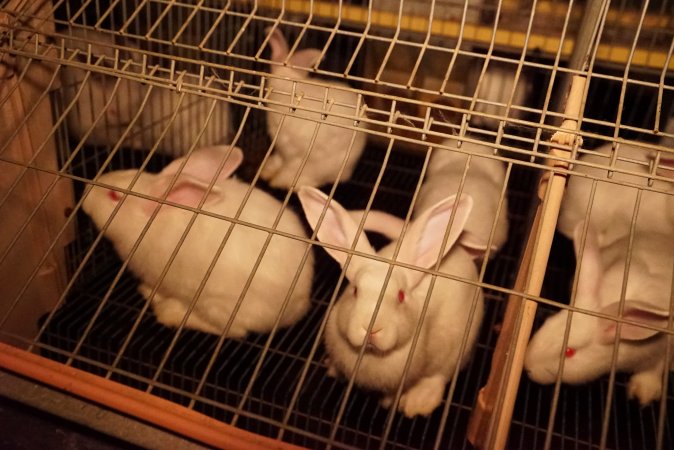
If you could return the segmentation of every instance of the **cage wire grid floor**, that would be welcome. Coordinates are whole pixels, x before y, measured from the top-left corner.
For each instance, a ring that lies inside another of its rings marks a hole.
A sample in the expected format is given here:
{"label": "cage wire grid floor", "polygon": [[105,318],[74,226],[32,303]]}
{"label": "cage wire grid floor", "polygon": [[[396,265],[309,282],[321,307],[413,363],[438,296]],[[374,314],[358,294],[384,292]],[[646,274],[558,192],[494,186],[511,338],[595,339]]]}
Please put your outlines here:
{"label": "cage wire grid floor", "polygon": [[[146,302],[136,291],[138,281],[126,272],[116,284],[105,304],[101,303],[121,265],[109,243],[101,241],[60,310],[55,313],[37,345],[42,355],[130,386],[184,405],[225,422],[231,422],[267,341],[266,335],[253,335],[245,340],[226,339],[200,393],[194,394],[215,348],[217,337],[188,330],[183,331],[156,380],[152,382],[175,331],[157,324],[151,310],[139,317]],[[324,252],[318,249],[311,311],[300,323],[276,334],[259,372],[235,425],[265,436],[276,437],[323,318],[340,270]],[[504,305],[504,295],[487,289],[485,317],[476,349],[468,367],[459,374],[445,427],[438,431],[443,404],[428,418],[407,419],[396,413],[386,444],[387,449],[433,448],[439,435],[440,448],[459,449],[471,447],[465,440],[466,426],[479,389],[486,381]],[[326,377],[322,344],[311,363],[284,433],[285,441],[312,448],[325,446],[347,382]],[[609,385],[607,376],[593,383],[578,387],[562,385],[551,431],[551,449],[599,449]],[[537,171],[514,164],[509,186],[511,234],[508,243],[488,266],[485,282],[511,288],[518,266],[521,247],[526,238]],[[658,404],[643,408],[626,398],[627,375],[617,373],[607,425],[606,447],[612,449],[655,449],[659,417]],[[538,386],[522,376],[507,449],[541,449],[548,434],[548,423],[554,398],[554,386]],[[379,395],[354,387],[335,438],[337,448],[379,448],[388,412],[378,406]],[[174,47],[168,44],[180,27],[173,27],[172,14],[182,20],[193,9],[201,8],[193,35],[202,37],[206,29],[198,25],[220,12],[207,10],[213,2],[206,1],[203,8],[181,2],[140,2],[138,9],[148,9],[146,17],[164,17],[164,22],[147,41],[148,49],[163,55],[175,50],[189,59],[185,67],[193,70],[197,47],[189,39]],[[421,160],[417,155],[393,153],[373,206],[402,216],[418,178]],[[252,29],[261,28],[270,21],[259,21],[245,6],[225,13],[226,35],[215,34],[199,57],[222,65],[233,60],[249,69],[266,70],[265,66],[243,58],[245,47],[259,48],[261,34],[249,33],[250,41],[241,40],[230,57],[221,48],[249,17]],[[600,90],[602,102],[589,102],[584,131],[603,133],[616,117],[603,117],[618,101],[622,71],[594,74],[588,98],[596,98]],[[336,198],[348,208],[363,207],[381,165],[382,148],[369,147],[351,180],[340,186]],[[558,236],[553,246],[542,297],[566,303],[574,265],[571,243]],[[78,240],[69,249],[73,271],[97,234],[84,214],[79,212]],[[89,179],[100,168],[102,149],[86,147],[72,171]],[[112,164],[111,169],[139,167],[146,154],[122,150]],[[658,83],[643,87],[630,78],[625,103],[642,105],[641,92],[656,88]],[[338,29],[332,48],[351,48],[359,38],[348,28]],[[674,448],[674,414],[663,424],[663,449]],[[624,124],[638,123],[637,131],[645,131],[641,108],[626,108]],[[261,112],[253,109],[248,128],[254,123],[258,132],[245,136],[246,143],[262,134]],[[111,24],[127,17],[124,1],[110,11]],[[111,367],[137,319],[139,323],[114,371]],[[326,37],[329,32],[310,23],[314,35],[305,41]],[[674,407],[674,383],[670,374],[667,409]],[[323,75],[340,74],[342,67],[321,66]],[[536,326],[553,310],[542,305],[539,310]],[[358,63],[346,79],[362,82]],[[128,36],[140,39],[144,25],[138,23]],[[304,25],[291,18],[288,28],[295,34]],[[155,157],[149,168],[156,171],[167,162]],[[91,324],[82,346],[75,352],[77,343]],[[70,22],[75,9],[67,13],[60,25]],[[327,64],[343,62],[337,58],[325,58]],[[93,314],[102,306],[99,316],[92,325]],[[540,72],[546,77],[551,61]],[[255,173],[255,164],[242,169]],[[632,138],[630,128],[620,136]],[[400,45],[415,45],[400,38]],[[79,196],[83,186],[75,182]],[[367,4],[355,0],[344,4]],[[235,118],[242,108],[233,108]],[[647,107],[646,118],[655,108]],[[101,19],[97,8],[94,21]],[[396,41],[386,36],[383,42]],[[172,59],[156,56],[163,62]]]}
{"label": "cage wire grid floor", "polygon": [[[231,422],[266,343],[267,335],[253,335],[245,340],[226,339],[200,393],[194,394],[217,342],[217,337],[185,329],[155,381],[151,381],[175,332],[157,323],[150,309],[144,314],[121,359],[111,367],[146,302],[137,292],[137,280],[127,272],[119,280],[77,353],[72,353],[110,286],[121,264],[108,241],[101,241],[62,308],[51,319],[38,346],[44,356],[63,362],[73,359],[70,365],[142,390],[152,386],[151,393],[196,410],[222,421]],[[318,348],[286,426],[281,425],[339,276],[339,268],[323,251],[318,249],[311,311],[296,326],[277,332],[236,423],[237,427],[275,438],[283,426],[286,441],[311,448],[325,447],[347,382],[327,377],[322,346]],[[466,426],[479,389],[486,381],[504,305],[503,294],[486,289],[486,312],[479,340],[469,366],[460,373],[444,429],[438,430],[444,403],[428,418],[407,419],[396,413],[386,444],[387,448],[433,448],[439,432],[441,448],[471,448],[465,439]],[[552,433],[552,449],[598,449],[608,382],[604,379],[583,387],[562,387]],[[511,234],[502,251],[489,263],[484,282],[499,286],[512,287],[528,225],[536,171],[514,164],[508,187]],[[657,406],[640,409],[636,403],[626,399],[626,377],[618,374],[609,424],[607,448],[624,449],[653,448],[657,431]],[[345,413],[334,440],[337,448],[379,448],[388,412],[378,406],[379,395],[356,388],[350,394]],[[508,448],[541,448],[546,436],[554,388],[535,385],[523,377],[513,419]],[[419,155],[393,151],[373,206],[400,215],[406,212],[423,160]],[[351,180],[339,186],[336,198],[348,208],[363,208],[380,168],[384,150],[376,146],[369,146]],[[574,265],[570,242],[558,236],[554,244],[543,296],[565,303]],[[74,261],[81,257],[96,235],[85,215],[80,216],[81,238],[70,250]],[[145,155],[122,150],[110,167],[141,164]],[[665,423],[665,448],[672,448],[672,423]],[[149,168],[157,171],[166,162],[159,157],[151,161]],[[539,323],[550,310],[540,307]],[[74,170],[86,171],[86,163]],[[374,238],[375,245],[385,242]],[[96,158],[87,158],[95,166]],[[669,395],[669,408],[674,401]]]}
{"label": "cage wire grid floor", "polygon": [[[121,265],[109,243],[103,240],[97,247],[63,306],[52,316],[38,345],[43,355],[65,363],[72,356],[74,366],[143,390],[153,384],[152,393],[184,405],[195,399],[194,409],[229,423],[234,416],[233,407],[238,405],[267,339],[267,335],[254,335],[243,341],[227,339],[199,395],[193,394],[217,343],[217,337],[188,330],[183,332],[155,383],[151,381],[175,331],[157,324],[150,310],[140,319],[140,324],[113,372],[109,370],[146,301],[136,292],[137,280],[126,272],[115,287],[77,353],[72,354]],[[316,252],[317,257],[312,309],[304,320],[275,336],[236,425],[262,435],[276,436],[302,369],[314,341],[339,275],[339,267],[321,250]],[[288,425],[293,431],[284,432],[284,440],[308,447],[324,446],[347,382],[326,377],[321,345],[311,365]],[[494,326],[500,314],[502,295],[487,291],[487,312],[481,337],[471,364],[459,376],[447,423],[442,432],[442,447],[465,448],[465,428],[478,389],[485,381],[495,340]],[[351,393],[345,414],[336,436],[338,447],[368,448],[378,446],[388,412],[378,406],[379,395],[356,388]],[[423,160],[420,156],[393,151],[373,207],[402,215],[408,206]],[[488,267],[485,281],[501,286],[510,286],[517,267],[519,245],[513,243],[522,241],[530,198],[525,188],[521,187],[510,192],[513,227],[521,232]],[[429,418],[406,419],[396,414],[387,444],[393,448],[425,448],[434,446],[440,420],[442,406]],[[379,171],[384,149],[368,148],[351,181],[340,186],[336,196],[347,208],[363,207]],[[81,235],[71,250],[72,260],[80,259],[96,235],[86,217],[82,214],[79,218]],[[123,150],[110,167],[141,163],[143,158]],[[531,174],[520,173],[510,184],[531,184]],[[163,162],[151,161],[150,167],[157,170]],[[373,243],[381,245],[384,241],[375,237]],[[88,157],[89,164],[96,164],[95,158]],[[87,171],[83,164],[75,170]]]}

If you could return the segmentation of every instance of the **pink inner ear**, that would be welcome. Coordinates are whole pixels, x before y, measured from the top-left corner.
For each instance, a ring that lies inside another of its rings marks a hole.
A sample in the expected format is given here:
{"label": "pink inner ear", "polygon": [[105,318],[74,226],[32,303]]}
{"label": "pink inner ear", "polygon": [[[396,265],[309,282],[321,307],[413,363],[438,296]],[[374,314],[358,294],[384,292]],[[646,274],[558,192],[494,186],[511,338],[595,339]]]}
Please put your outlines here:
{"label": "pink inner ear", "polygon": [[299,51],[298,51],[291,57],[290,62],[293,66],[294,65],[301,67],[309,68],[317,62],[321,55],[321,51],[317,49],[304,49]]}
{"label": "pink inner ear", "polygon": [[[625,310],[623,316],[625,319],[643,323],[649,325],[667,327],[667,318],[651,312],[637,309],[630,309]],[[620,335],[620,340],[641,340],[649,338],[657,334],[659,332],[652,329],[625,323],[622,324]],[[605,326],[602,331],[602,341],[610,344],[614,341],[617,330],[617,322],[607,321]]]}
{"label": "pink inner ear", "polygon": [[205,193],[204,189],[192,184],[178,182],[168,195],[166,200],[172,202],[195,208],[199,205]]}

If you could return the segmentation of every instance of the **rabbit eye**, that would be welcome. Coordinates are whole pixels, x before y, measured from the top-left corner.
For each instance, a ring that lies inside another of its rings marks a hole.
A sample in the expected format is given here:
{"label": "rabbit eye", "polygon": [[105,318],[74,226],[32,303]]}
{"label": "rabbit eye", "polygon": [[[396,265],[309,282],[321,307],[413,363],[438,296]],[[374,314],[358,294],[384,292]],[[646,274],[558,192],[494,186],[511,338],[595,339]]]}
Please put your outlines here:
{"label": "rabbit eye", "polygon": [[116,202],[120,200],[121,196],[119,192],[113,190],[109,190],[108,193],[108,197],[112,200]]}
{"label": "rabbit eye", "polygon": [[570,358],[574,356],[577,350],[571,347],[567,347],[565,351],[565,356],[568,358]]}
{"label": "rabbit eye", "polygon": [[405,300],[405,292],[403,290],[399,290],[398,295],[398,301],[399,303],[403,303]]}

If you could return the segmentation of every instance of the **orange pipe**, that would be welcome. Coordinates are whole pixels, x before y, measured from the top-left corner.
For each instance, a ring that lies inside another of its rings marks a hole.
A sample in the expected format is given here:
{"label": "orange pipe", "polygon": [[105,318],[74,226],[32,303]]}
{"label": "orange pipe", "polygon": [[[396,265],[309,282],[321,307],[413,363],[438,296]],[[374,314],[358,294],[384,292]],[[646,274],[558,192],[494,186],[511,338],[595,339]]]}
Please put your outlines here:
{"label": "orange pipe", "polygon": [[176,433],[218,448],[235,450],[262,449],[299,449],[299,447],[236,428],[182,406],[129,387],[59,363],[0,342],[0,367],[111,408]]}

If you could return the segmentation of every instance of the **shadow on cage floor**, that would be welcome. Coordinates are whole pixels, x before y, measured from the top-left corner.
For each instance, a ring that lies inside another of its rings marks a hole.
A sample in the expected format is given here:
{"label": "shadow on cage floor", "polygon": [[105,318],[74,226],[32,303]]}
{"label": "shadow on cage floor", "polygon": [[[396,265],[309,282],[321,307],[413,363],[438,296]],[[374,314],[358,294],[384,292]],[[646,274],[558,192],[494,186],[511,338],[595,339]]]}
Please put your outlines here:
{"label": "shadow on cage floor", "polygon": [[[42,337],[42,355],[64,362],[82,340],[72,365],[142,390],[150,388],[154,394],[195,409],[223,421],[231,422],[239,405],[242,409],[235,425],[272,438],[284,427],[284,440],[312,448],[324,446],[345,392],[346,382],[326,377],[321,345],[310,363],[291,414],[283,424],[300,376],[305,367],[339,275],[339,267],[321,250],[316,250],[317,268],[313,292],[313,307],[307,317],[289,329],[279,331],[270,343],[254,383],[248,387],[255,367],[266,348],[268,335],[252,335],[245,340],[224,340],[206,377],[202,379],[219,342],[217,337],[187,330],[179,336],[161,370],[157,371],[176,332],[157,323],[151,311],[139,317],[145,302],[136,290],[138,281],[126,272],[110,294],[91,330],[82,338],[121,264],[108,242],[100,244],[64,305],[54,316]],[[468,368],[459,374],[444,428],[438,437],[445,403],[428,418],[407,419],[396,413],[389,422],[388,411],[378,407],[378,395],[355,388],[351,394],[335,438],[339,447],[377,448],[388,425],[387,448],[432,448],[438,439],[442,448],[468,448],[464,434],[479,387],[485,384],[497,335],[495,329],[502,317],[504,296],[496,291],[486,290],[486,312],[479,343]],[[552,449],[588,449],[597,447],[608,383],[601,381],[585,387],[563,387],[553,429]],[[535,171],[514,166],[509,186],[511,237],[502,250],[489,265],[484,280],[496,286],[512,287],[529,221]],[[652,448],[657,428],[657,408],[641,408],[624,398],[624,377],[619,376],[612,408],[608,444],[610,448],[631,449]],[[553,390],[530,383],[524,375],[518,399],[508,448],[541,448],[545,438]],[[423,161],[417,154],[393,153],[372,206],[401,216],[406,213]],[[383,150],[369,147],[350,181],[339,186],[335,197],[348,208],[364,208],[381,166]],[[555,240],[543,295],[558,302],[568,298],[568,284],[573,272],[573,255],[569,242],[561,238]],[[122,154],[111,164],[114,168],[134,166],[143,157]],[[109,370],[137,319],[140,323],[113,372]],[[73,252],[77,262],[77,249],[89,249],[85,242],[78,242]],[[149,166],[158,171],[164,162],[155,158]],[[92,239],[92,229],[82,230],[83,240]],[[667,425],[664,442],[671,443],[671,426]],[[89,167],[96,167],[96,161],[89,161]],[[250,389],[242,405],[245,390]],[[541,307],[541,318],[547,312]]]}

